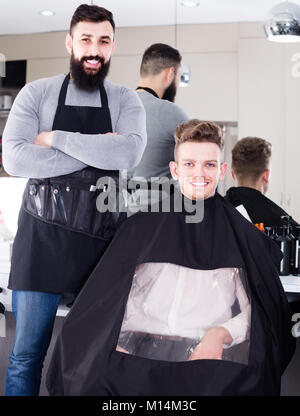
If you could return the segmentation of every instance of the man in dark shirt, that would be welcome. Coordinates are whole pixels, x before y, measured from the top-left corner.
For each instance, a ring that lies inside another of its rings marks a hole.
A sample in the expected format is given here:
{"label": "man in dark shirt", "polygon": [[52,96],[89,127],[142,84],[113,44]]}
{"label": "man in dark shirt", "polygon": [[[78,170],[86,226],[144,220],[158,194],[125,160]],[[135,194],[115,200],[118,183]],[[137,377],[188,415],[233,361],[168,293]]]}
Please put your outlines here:
{"label": "man in dark shirt", "polygon": [[[237,187],[231,187],[227,192],[225,198],[229,201],[248,219],[254,224],[263,223],[264,227],[269,226],[269,227],[276,226],[279,232],[279,227],[283,225],[282,216],[288,215],[281,207],[265,196],[270,180],[271,143],[263,139],[255,137],[247,137],[238,141],[232,149],[232,177],[237,183]],[[299,294],[289,293],[288,298],[292,312],[294,313],[299,311],[300,305]],[[291,216],[289,221],[292,226],[299,225]]]}
{"label": "man in dark shirt", "polygon": [[[280,227],[282,224],[281,216],[288,215],[281,207],[265,196],[270,180],[271,143],[263,139],[255,137],[246,137],[237,142],[232,151],[232,173],[233,179],[237,181],[237,187],[233,187],[228,190],[226,194],[226,199],[230,201],[239,211],[250,219],[252,223],[264,223],[264,226],[275,226]],[[294,226],[299,224],[290,217],[290,224]]]}

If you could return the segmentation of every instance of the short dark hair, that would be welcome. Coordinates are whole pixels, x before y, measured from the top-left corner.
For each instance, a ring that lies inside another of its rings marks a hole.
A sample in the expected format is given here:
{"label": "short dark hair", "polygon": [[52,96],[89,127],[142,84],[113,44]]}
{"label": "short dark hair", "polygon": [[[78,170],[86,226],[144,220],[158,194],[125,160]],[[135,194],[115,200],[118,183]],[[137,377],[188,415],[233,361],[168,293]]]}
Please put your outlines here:
{"label": "short dark hair", "polygon": [[238,179],[242,180],[249,179],[255,183],[263,172],[269,169],[269,163],[271,155],[271,149],[272,145],[267,141],[263,139],[256,137],[245,137],[236,143],[232,150],[232,168],[234,172]]}
{"label": "short dark hair", "polygon": [[194,142],[208,142],[215,143],[220,149],[222,151],[224,147],[224,142],[222,130],[217,124],[210,122],[204,122],[197,119],[193,119],[182,123],[176,128],[175,133],[175,147],[174,152],[176,161],[176,153],[179,146],[183,143],[191,141]]}
{"label": "short dark hair", "polygon": [[156,43],[147,48],[143,55],[141,64],[140,71],[141,76],[155,75],[161,73],[164,69],[174,67],[176,72],[181,63],[182,58],[178,50],[166,44]]}
{"label": "short dark hair", "polygon": [[221,128],[216,123],[210,122],[201,121],[198,119],[192,119],[178,125],[175,131],[175,140],[176,144],[180,144],[187,141],[210,142],[217,144],[220,149],[223,150],[224,144],[223,136]]}
{"label": "short dark hair", "polygon": [[112,26],[115,32],[115,24],[113,18],[113,14],[105,8],[94,5],[81,4],[75,11],[72,17],[70,25],[70,29],[69,33],[71,34],[74,26],[78,23],[82,21],[97,22],[109,21]]}

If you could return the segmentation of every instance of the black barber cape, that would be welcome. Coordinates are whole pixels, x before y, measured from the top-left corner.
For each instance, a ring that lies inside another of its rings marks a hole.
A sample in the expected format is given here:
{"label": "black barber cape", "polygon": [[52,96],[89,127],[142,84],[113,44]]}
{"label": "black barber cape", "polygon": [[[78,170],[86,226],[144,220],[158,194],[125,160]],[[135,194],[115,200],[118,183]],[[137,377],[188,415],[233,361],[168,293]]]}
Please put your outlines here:
{"label": "black barber cape", "polygon": [[[126,220],[118,230],[109,247],[84,286],[66,319],[56,343],[47,376],[47,385],[50,395],[98,395],[102,396],[175,395],[278,395],[280,391],[280,378],[294,352],[295,340],[291,334],[290,310],[276,268],[282,257],[280,250],[273,242],[247,220],[224,198],[217,194],[204,201],[204,220],[198,223],[186,223],[186,212],[157,213],[151,212],[138,213]],[[118,341],[125,310],[137,264],[152,263],[170,263],[194,269],[209,270],[232,267],[246,270],[249,296],[251,300],[251,325],[248,363],[243,364],[227,360],[203,359],[190,361],[172,362],[166,360],[148,359],[115,350]]]}

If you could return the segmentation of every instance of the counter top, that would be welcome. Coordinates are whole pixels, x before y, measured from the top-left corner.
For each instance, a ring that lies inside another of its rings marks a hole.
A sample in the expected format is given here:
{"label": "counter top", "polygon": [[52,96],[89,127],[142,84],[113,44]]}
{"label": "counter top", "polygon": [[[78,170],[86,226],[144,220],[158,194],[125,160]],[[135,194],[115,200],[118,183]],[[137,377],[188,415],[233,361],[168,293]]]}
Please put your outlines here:
{"label": "counter top", "polygon": [[300,293],[300,276],[289,275],[287,276],[280,276],[280,279],[285,291],[285,292],[296,293]]}
{"label": "counter top", "polygon": [[[12,311],[11,290],[7,288],[9,275],[10,266],[10,262],[6,261],[0,261],[0,288],[3,290],[0,294],[0,301],[4,306],[6,311]],[[57,316],[66,316],[71,308],[67,306],[73,299],[70,297],[66,296],[62,298],[58,308]]]}
{"label": "counter top", "polygon": [[[11,312],[11,290],[7,289],[8,280],[10,267],[10,261],[0,261],[0,288],[2,288],[2,292],[0,294],[0,302],[4,304],[6,310]],[[288,276],[280,276],[281,282],[285,291],[291,293],[300,293],[300,277],[290,275]],[[72,300],[70,297],[63,297],[57,311],[57,316],[66,316],[71,308],[67,306]]]}

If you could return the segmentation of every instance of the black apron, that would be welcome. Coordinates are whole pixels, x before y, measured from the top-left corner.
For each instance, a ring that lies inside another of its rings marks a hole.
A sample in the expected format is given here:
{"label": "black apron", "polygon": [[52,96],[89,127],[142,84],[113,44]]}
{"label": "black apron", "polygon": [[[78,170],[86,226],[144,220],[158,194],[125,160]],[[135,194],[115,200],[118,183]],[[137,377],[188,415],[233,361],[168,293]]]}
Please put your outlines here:
{"label": "black apron", "polygon": [[[109,176],[118,181],[118,171],[106,171],[92,167],[88,167],[80,171],[65,175],[44,179],[29,179],[24,192],[22,205],[19,216],[18,229],[14,242],[9,283],[8,288],[16,290],[30,290],[61,293],[78,293],[102,255],[109,243],[119,222],[123,219],[116,213],[99,213],[96,207],[96,199],[103,190],[95,188],[97,181],[100,177]],[[113,131],[106,93],[103,85],[100,86],[101,107],[90,107],[65,105],[65,102],[70,75],[67,75],[62,85],[52,129],[87,134],[102,134]]]}

